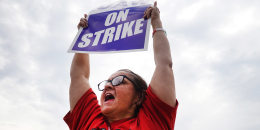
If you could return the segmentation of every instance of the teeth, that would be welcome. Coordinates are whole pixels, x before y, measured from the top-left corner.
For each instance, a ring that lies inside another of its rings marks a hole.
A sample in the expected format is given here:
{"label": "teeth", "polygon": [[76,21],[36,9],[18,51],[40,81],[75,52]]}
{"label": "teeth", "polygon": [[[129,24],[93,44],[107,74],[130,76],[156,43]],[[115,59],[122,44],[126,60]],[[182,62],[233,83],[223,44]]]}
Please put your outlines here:
{"label": "teeth", "polygon": [[105,96],[112,95],[111,93],[106,93]]}

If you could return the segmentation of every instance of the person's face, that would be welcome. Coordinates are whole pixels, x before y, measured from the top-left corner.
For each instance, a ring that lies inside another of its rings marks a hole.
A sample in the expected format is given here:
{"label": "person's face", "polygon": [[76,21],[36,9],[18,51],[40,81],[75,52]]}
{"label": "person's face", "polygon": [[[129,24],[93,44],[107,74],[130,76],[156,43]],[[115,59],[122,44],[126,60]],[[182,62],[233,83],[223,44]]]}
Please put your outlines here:
{"label": "person's face", "polygon": [[[132,116],[136,107],[135,103],[137,100],[136,96],[135,95],[135,91],[133,83],[126,78],[125,77],[121,85],[116,86],[112,86],[111,82],[107,83],[104,90],[103,91],[101,97],[101,111],[105,116],[110,117],[128,117],[130,113]],[[116,77],[120,75],[125,75],[131,79],[131,75],[126,72],[120,71],[118,71],[110,76],[109,80],[111,80]]]}

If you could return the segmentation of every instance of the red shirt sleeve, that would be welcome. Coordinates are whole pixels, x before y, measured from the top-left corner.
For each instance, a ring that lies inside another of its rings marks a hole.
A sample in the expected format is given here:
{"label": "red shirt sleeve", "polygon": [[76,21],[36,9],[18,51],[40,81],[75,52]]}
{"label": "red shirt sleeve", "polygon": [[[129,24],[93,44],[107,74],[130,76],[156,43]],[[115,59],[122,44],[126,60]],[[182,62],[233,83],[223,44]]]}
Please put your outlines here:
{"label": "red shirt sleeve", "polygon": [[90,88],[79,100],[74,108],[72,112],[69,112],[65,115],[64,120],[66,122],[70,129],[78,129],[86,126],[90,126],[92,124],[87,124],[93,122],[101,113],[100,106],[98,105],[98,101],[96,96],[92,89]]}
{"label": "red shirt sleeve", "polygon": [[[178,101],[176,101],[176,106],[174,107],[172,107],[169,105],[160,100],[152,91],[150,86],[149,86],[146,92],[147,92],[146,98],[144,102],[143,103],[143,108],[141,109],[139,114],[144,113],[141,115],[146,117],[145,118],[149,121],[147,122],[152,122],[154,123],[150,125],[154,125],[155,129],[164,129],[173,130],[174,128],[174,127],[176,116],[178,105]],[[141,112],[142,111],[144,112]],[[158,127],[160,128],[157,128]]]}

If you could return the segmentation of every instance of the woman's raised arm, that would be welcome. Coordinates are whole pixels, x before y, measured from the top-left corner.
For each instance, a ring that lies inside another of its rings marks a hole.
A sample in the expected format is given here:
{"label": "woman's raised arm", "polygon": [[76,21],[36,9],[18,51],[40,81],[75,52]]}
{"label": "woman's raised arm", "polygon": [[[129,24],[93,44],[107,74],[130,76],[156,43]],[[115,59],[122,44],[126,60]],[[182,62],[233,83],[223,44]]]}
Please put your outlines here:
{"label": "woman's raised arm", "polygon": [[[90,87],[89,81],[90,71],[89,54],[79,53],[75,53],[72,63],[70,73],[71,81],[69,93],[70,99],[70,111],[72,111],[75,106],[77,102],[80,98]],[[78,30],[80,27],[84,27],[84,28],[88,26],[87,19],[86,20],[87,15],[85,13],[84,18],[81,18],[79,23],[78,26]]]}
{"label": "woman's raised arm", "polygon": [[174,77],[172,67],[172,61],[170,47],[168,39],[167,39],[165,31],[162,28],[162,23],[160,17],[160,12],[158,8],[157,7],[157,2],[155,2],[153,7],[149,7],[145,12],[144,18],[151,18],[151,22],[152,24],[153,30],[157,30],[153,32],[153,41],[154,55],[154,59],[156,67],[150,84],[151,87],[153,92],[163,101],[169,105],[173,107],[175,107],[176,103],[176,97],[175,88]]}

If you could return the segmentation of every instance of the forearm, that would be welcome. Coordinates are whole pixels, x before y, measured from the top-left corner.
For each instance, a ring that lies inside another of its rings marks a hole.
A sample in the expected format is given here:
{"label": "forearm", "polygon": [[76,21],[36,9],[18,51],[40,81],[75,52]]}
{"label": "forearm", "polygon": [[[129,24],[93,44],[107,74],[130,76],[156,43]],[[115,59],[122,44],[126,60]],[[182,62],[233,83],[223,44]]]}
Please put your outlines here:
{"label": "forearm", "polygon": [[[89,79],[90,71],[89,54],[81,53],[75,53],[74,57],[72,62],[71,69],[70,73],[71,79],[76,78],[78,78],[80,76],[82,77],[83,76],[88,79]],[[77,27],[78,27],[78,29],[81,27],[85,28],[88,27],[88,22],[86,18],[87,18],[87,14],[84,14],[84,18],[81,18],[79,23]]]}
{"label": "forearm", "polygon": [[[153,40],[154,56],[154,58],[156,66],[166,65],[167,66],[171,67],[172,65],[172,60],[171,55],[169,42],[167,38],[165,33],[162,31],[158,31],[154,33]],[[162,28],[162,23],[160,19],[158,19],[154,21],[153,26],[153,30],[155,30],[157,28]]]}
{"label": "forearm", "polygon": [[89,55],[90,54],[76,53],[75,53],[72,63],[70,73],[71,78],[76,78],[80,76],[84,76],[85,78],[89,79],[90,71]]}

